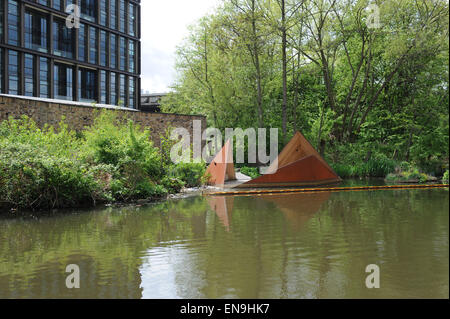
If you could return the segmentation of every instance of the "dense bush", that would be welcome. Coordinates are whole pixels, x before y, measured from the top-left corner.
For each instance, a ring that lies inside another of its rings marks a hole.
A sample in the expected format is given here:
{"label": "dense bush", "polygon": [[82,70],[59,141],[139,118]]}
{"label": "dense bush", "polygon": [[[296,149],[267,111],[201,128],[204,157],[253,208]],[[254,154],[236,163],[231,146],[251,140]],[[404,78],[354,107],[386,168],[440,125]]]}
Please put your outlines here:
{"label": "dense bush", "polygon": [[385,177],[389,174],[395,171],[397,163],[393,160],[389,159],[381,154],[366,161],[361,160],[360,162],[352,164],[341,164],[339,163],[331,165],[335,171],[341,178],[362,177]]}
{"label": "dense bush", "polygon": [[121,123],[113,114],[102,112],[95,120],[93,125],[80,134],[69,130],[63,121],[57,130],[51,127],[39,129],[33,121],[26,117],[18,120],[10,119],[0,124],[0,207],[40,209],[92,206],[97,203],[159,198],[178,192],[185,186],[199,186],[204,182],[203,177],[205,170],[205,164],[176,164],[162,160],[168,156],[154,146],[150,139],[150,131],[140,129],[130,121],[126,124]]}
{"label": "dense bush", "polygon": [[247,167],[245,166],[240,169],[240,171],[241,173],[250,177],[253,179],[257,178],[262,175],[259,173],[259,169],[255,167]]}
{"label": "dense bush", "polygon": [[449,181],[449,170],[447,170],[444,174],[443,179],[442,179],[444,183],[448,183]]}
{"label": "dense bush", "polygon": [[28,144],[12,143],[2,141],[0,145],[0,206],[39,208],[70,207],[84,205],[89,205],[95,203],[98,185],[89,169],[76,159],[55,156],[40,149],[35,148]]}
{"label": "dense bush", "polygon": [[186,187],[198,187],[205,183],[204,175],[206,170],[205,163],[186,163],[182,162],[175,165],[169,169],[169,175],[175,177],[176,177],[184,183]]}

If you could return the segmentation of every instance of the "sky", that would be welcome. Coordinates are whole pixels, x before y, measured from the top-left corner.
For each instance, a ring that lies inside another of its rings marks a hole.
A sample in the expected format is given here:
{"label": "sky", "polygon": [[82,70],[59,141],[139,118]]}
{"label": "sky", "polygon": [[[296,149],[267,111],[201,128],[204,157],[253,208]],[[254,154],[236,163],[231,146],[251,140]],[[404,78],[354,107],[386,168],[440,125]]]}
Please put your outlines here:
{"label": "sky", "polygon": [[188,36],[188,26],[194,23],[200,18],[206,14],[212,12],[214,8],[219,2],[219,0],[142,0],[141,5],[142,35],[141,39],[142,51],[142,73],[141,88],[146,93],[164,93],[170,91],[170,87],[173,83],[176,75],[175,70],[175,53],[177,45],[181,44],[184,38]]}

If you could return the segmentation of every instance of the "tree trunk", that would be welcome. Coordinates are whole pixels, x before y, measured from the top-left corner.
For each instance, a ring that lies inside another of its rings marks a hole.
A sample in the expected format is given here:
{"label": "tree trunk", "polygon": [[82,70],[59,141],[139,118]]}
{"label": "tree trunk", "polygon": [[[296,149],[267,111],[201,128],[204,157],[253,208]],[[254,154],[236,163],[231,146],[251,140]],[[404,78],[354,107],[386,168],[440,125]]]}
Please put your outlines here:
{"label": "tree trunk", "polygon": [[286,21],[286,17],[285,0],[281,0],[282,28],[281,26],[282,36],[282,53],[283,75],[283,93],[282,116],[283,144],[286,144],[287,138],[287,51],[286,53],[287,47],[287,38]]}

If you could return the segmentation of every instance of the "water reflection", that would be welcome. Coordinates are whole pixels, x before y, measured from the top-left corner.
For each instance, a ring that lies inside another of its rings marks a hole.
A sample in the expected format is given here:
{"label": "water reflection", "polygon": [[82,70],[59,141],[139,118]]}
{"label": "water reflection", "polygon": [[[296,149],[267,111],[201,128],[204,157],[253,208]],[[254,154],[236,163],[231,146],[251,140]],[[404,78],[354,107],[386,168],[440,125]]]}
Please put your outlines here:
{"label": "water reflection", "polygon": [[[410,190],[406,191],[389,191],[282,195],[253,197],[197,197],[161,203],[145,207],[121,208],[34,218],[0,218],[0,298],[399,298],[448,298],[448,224],[449,199],[448,190]],[[379,264],[382,272],[382,290],[369,290],[365,288],[365,267],[372,263]],[[69,264],[79,264],[81,271],[81,290],[68,290],[65,286],[65,267]]]}

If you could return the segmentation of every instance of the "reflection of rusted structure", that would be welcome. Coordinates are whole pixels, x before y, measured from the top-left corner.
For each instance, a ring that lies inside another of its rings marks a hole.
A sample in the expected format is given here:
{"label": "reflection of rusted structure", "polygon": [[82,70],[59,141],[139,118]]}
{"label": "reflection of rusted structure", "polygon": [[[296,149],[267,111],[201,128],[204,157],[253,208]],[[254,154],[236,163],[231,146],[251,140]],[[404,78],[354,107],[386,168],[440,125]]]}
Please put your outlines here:
{"label": "reflection of rusted structure", "polygon": [[320,209],[323,203],[327,201],[330,197],[331,193],[316,193],[312,194],[294,194],[284,195],[264,196],[258,197],[273,203],[283,212],[286,219],[292,226],[297,231],[301,229]]}
{"label": "reflection of rusted structure", "polygon": [[[281,211],[294,230],[298,231],[319,211],[323,203],[329,199],[331,193],[314,193],[312,194],[301,194],[279,195],[270,196],[272,195],[259,196],[258,198],[273,204]],[[231,196],[216,196],[212,197],[208,197],[208,202],[212,210],[216,213],[227,232],[229,232],[231,223],[235,197]]]}
{"label": "reflection of rusted structure", "polygon": [[206,172],[206,176],[210,175],[209,176],[209,184],[216,186],[223,186],[226,181],[236,180],[236,176],[233,161],[233,151],[230,144],[230,141],[227,141],[225,145],[220,152],[219,152],[211,163]]}
{"label": "reflection of rusted structure", "polygon": [[208,198],[208,202],[212,210],[214,210],[221,221],[222,223],[225,227],[227,231],[230,231],[230,227],[234,202],[234,197],[231,197],[221,196],[219,197],[210,197]]}
{"label": "reflection of rusted structure", "polygon": [[[268,169],[268,173],[258,178],[248,181],[241,181],[228,185],[229,188],[251,188],[280,187],[322,185],[329,184],[341,181],[340,178],[319,154],[301,133],[297,132],[280,154],[277,161]],[[210,174],[210,185],[225,186],[225,182],[229,180],[236,180],[236,176],[233,163],[233,152],[229,140],[221,151],[220,151],[207,170],[207,174]]]}

